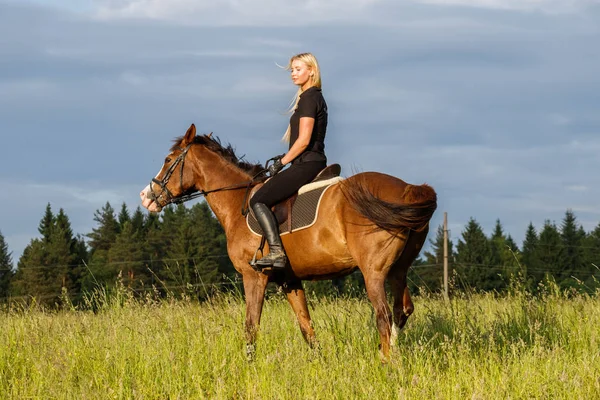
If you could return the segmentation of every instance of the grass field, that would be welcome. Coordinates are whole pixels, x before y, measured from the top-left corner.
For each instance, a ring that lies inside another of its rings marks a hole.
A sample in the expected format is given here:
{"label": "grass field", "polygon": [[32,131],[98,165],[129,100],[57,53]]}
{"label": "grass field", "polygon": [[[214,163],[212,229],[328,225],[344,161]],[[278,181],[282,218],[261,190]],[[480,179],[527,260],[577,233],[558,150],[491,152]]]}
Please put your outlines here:
{"label": "grass field", "polygon": [[310,305],[314,324],[319,340],[319,348],[311,351],[304,342],[292,312],[282,295],[274,294],[266,302],[254,361],[247,362],[243,337],[244,305],[240,296],[223,296],[201,304],[189,301],[133,300],[126,295],[101,302],[98,312],[70,310],[47,312],[36,307],[0,312],[0,398],[7,399],[340,399],[362,398],[381,399],[600,399],[600,295],[566,295],[554,292],[534,298],[522,293],[501,297],[486,295],[456,297],[449,304],[436,297],[415,297],[415,313],[402,332],[390,363],[383,365],[377,354],[378,337],[370,304],[360,299],[313,300]]}

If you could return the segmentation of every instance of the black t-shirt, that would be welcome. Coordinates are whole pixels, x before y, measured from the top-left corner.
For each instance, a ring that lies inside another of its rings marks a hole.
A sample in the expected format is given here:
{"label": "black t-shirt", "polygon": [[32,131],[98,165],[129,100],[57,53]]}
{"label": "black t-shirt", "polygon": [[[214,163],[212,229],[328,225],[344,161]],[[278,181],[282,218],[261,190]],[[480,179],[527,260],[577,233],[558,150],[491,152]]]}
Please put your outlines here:
{"label": "black t-shirt", "polygon": [[300,96],[297,108],[290,119],[290,139],[289,148],[291,148],[299,136],[299,122],[301,117],[310,117],[315,119],[315,121],[310,141],[305,151],[293,160],[293,163],[309,161],[326,161],[326,157],[324,151],[324,142],[328,120],[327,105],[322,94],[321,89],[313,86],[304,91]]}

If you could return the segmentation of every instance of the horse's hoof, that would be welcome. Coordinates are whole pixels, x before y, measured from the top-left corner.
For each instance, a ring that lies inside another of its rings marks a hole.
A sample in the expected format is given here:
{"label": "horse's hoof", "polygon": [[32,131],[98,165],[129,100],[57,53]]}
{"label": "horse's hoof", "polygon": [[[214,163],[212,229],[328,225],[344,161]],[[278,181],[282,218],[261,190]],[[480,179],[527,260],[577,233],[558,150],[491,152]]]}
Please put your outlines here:
{"label": "horse's hoof", "polygon": [[256,350],[256,346],[253,344],[247,344],[246,347],[246,357],[248,362],[253,362],[255,357]]}
{"label": "horse's hoof", "polygon": [[380,343],[379,345],[379,349],[378,353],[380,361],[383,365],[389,364],[390,360],[389,347],[386,355],[386,353],[383,349],[383,347]]}
{"label": "horse's hoof", "polygon": [[393,348],[397,347],[397,343],[399,334],[399,330],[398,326],[394,323],[392,325],[390,337],[390,344],[391,348]]}

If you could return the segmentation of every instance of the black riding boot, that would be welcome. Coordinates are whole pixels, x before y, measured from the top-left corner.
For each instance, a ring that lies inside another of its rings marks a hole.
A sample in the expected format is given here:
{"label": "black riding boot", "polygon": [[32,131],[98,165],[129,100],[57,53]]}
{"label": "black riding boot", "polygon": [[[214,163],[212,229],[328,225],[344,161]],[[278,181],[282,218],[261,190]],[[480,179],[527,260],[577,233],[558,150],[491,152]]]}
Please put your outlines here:
{"label": "black riding boot", "polygon": [[262,267],[271,266],[274,268],[284,268],[287,262],[287,258],[285,254],[278,230],[278,224],[274,215],[268,207],[262,203],[256,203],[253,207],[254,214],[258,222],[262,229],[270,250],[267,255],[256,261],[256,265]]}

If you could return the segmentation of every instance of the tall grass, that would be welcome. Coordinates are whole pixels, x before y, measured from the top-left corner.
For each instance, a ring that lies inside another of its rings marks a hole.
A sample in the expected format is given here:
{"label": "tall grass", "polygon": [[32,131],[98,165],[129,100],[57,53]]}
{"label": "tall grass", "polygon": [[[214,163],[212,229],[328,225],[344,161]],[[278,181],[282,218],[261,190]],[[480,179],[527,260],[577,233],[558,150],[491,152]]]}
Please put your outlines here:
{"label": "tall grass", "polygon": [[310,307],[320,346],[313,350],[305,344],[290,307],[281,294],[274,294],[265,302],[255,361],[247,362],[243,331],[245,307],[240,295],[217,296],[201,304],[188,300],[157,300],[151,295],[144,299],[134,299],[124,289],[110,295],[100,292],[87,300],[95,311],[79,311],[67,305],[63,311],[47,311],[34,304],[0,312],[0,399],[83,399],[345,399],[354,398],[397,399],[600,399],[600,295],[565,294],[551,288],[536,298],[518,290],[506,296],[482,295],[458,296],[448,302],[433,296],[415,298],[416,311],[402,332],[389,364],[380,363],[377,348],[379,341],[371,305],[364,299],[311,299]]}

